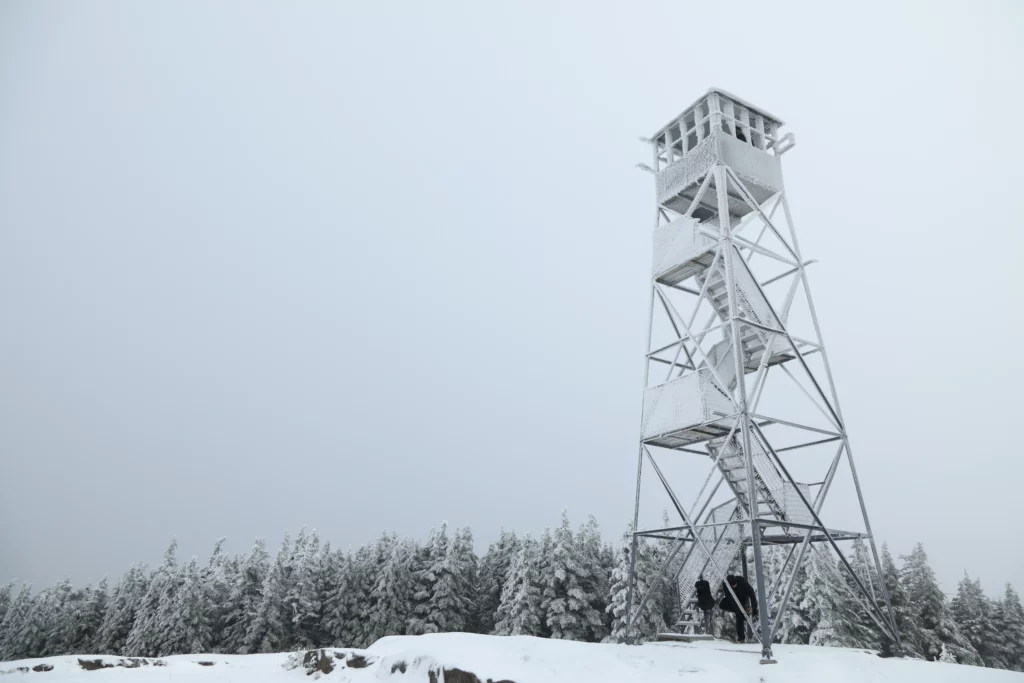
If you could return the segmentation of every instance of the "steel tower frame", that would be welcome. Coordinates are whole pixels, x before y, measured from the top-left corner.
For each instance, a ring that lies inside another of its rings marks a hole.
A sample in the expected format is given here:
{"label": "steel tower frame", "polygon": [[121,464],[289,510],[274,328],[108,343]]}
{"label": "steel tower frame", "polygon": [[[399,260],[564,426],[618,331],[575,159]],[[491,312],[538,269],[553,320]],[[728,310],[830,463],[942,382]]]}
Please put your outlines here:
{"label": "steel tower frame", "polygon": [[[650,138],[654,167],[640,166],[654,174],[657,200],[644,379],[644,405],[639,447],[627,609],[626,639],[652,594],[669,580],[679,582],[684,610],[692,603],[693,578],[707,574],[733,592],[724,580],[730,564],[740,554],[746,574],[746,546],[752,547],[759,620],[745,619],[762,644],[762,663],[772,663],[772,647],[807,551],[833,550],[854,584],[841,581],[898,652],[902,648],[805,269],[812,262],[803,259],[782,180],[780,157],[795,145],[792,134],[780,136],[781,119],[723,90],[713,88]],[[844,531],[827,527],[819,514],[844,460],[852,478],[864,531]],[[638,529],[646,463],[681,520],[680,525],[656,529]],[[698,494],[687,507],[682,503],[662,465],[671,460],[700,458],[713,461]],[[637,544],[644,538],[668,541],[671,548],[650,586],[633,610]],[[766,413],[760,407],[766,388],[784,381],[816,419]],[[838,543],[860,538],[868,542],[879,585],[855,572]],[[828,463],[820,480],[808,485],[796,480],[786,462],[791,453],[827,453],[809,466]],[[767,576],[761,547],[766,544],[790,546],[785,561],[773,576]],[[790,329],[800,292],[804,319],[809,321],[809,334],[800,337]],[[655,327],[667,333],[667,343],[655,343]],[[782,596],[773,615],[768,606],[781,588]],[[696,324],[702,309],[711,313],[703,327]]]}

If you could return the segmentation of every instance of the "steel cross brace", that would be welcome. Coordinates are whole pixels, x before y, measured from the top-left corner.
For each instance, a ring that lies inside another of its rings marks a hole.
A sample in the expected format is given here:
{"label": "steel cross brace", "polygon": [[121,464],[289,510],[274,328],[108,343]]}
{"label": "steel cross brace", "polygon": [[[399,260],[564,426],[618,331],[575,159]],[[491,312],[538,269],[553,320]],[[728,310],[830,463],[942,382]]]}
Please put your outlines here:
{"label": "steel cross brace", "polygon": [[[742,605],[727,580],[727,574],[723,572],[714,559],[712,552],[708,550],[706,545],[698,533],[693,532],[694,526],[689,516],[681,505],[654,459],[648,451],[647,456],[650,463],[654,469],[678,513],[683,517],[684,521],[691,530],[691,533],[703,552],[706,556],[711,567],[717,576],[723,583],[736,605]],[[745,619],[753,632],[757,633],[758,629],[751,620],[749,615],[744,614]]]}

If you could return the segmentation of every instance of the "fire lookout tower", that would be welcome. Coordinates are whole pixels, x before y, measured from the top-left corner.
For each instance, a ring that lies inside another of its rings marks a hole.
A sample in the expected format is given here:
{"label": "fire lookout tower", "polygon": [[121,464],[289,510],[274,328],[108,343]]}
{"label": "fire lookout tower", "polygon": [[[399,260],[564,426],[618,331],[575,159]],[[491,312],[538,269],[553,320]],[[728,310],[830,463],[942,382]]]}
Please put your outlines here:
{"label": "fire lookout tower", "polygon": [[[780,135],[783,120],[721,89],[712,89],[647,140],[652,148],[656,201],[647,350],[637,476],[627,634],[654,591],[674,581],[679,588],[682,633],[699,630],[693,585],[702,575],[714,585],[724,583],[730,567],[739,561],[757,595],[757,620],[745,619],[762,646],[762,663],[768,663],[801,565],[815,553],[827,555],[829,566],[885,636],[901,648],[881,567],[808,282],[807,262],[801,254],[782,177],[781,156],[794,146],[792,134]],[[637,543],[647,539],[669,541],[671,550],[645,594],[634,594]],[[639,529],[641,501],[654,493],[667,497],[681,523],[667,528]],[[875,575],[856,572],[839,545],[867,541]],[[826,504],[830,491],[843,480],[849,493],[836,509]],[[775,566],[766,567],[764,548],[778,545]],[[752,577],[748,569],[748,549],[752,551]]]}

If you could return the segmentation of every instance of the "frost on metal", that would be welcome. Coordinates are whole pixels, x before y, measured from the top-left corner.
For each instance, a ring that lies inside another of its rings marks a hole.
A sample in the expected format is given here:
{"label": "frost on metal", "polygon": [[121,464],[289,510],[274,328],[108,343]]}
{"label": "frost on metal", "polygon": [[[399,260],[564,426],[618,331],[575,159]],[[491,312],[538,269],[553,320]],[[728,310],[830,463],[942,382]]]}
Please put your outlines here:
{"label": "frost on metal", "polygon": [[[821,334],[810,293],[805,261],[797,243],[781,170],[781,156],[794,146],[792,134],[780,135],[780,118],[721,89],[712,89],[650,137],[658,212],[653,234],[650,317],[634,528],[638,543],[649,537],[672,541],[674,550],[670,557],[682,599],[682,619],[675,631],[694,633],[700,624],[693,595],[695,578],[702,576],[720,586],[728,574],[742,571],[754,586],[759,604],[757,620],[746,619],[769,661],[800,565],[818,545],[837,553],[858,591],[863,608],[899,650],[900,643],[885,587],[864,585],[871,578],[854,575],[839,544],[865,538],[870,543],[878,575],[882,574]],[[843,530],[828,525],[819,513],[844,459],[851,465],[842,471],[854,480],[863,527]],[[676,527],[645,529],[640,523],[644,478],[654,474],[680,516]],[[658,461],[671,458],[674,468],[692,464],[687,492],[704,482],[695,498],[682,501]],[[761,559],[761,545],[767,543],[793,546],[785,565],[769,576]],[[660,583],[651,581],[647,593],[627,598],[645,603]]]}

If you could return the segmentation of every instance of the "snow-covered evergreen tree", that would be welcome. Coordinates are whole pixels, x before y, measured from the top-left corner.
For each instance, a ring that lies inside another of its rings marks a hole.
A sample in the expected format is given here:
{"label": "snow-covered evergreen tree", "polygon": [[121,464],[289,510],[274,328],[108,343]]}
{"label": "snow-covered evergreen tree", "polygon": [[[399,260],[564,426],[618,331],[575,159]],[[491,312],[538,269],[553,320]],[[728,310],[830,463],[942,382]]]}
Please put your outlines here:
{"label": "snow-covered evergreen tree", "polygon": [[71,651],[75,653],[99,653],[98,638],[107,608],[109,598],[108,589],[108,581],[105,576],[99,583],[95,589],[88,587],[82,591],[78,600],[78,617],[75,628],[74,640]]}
{"label": "snow-covered evergreen tree", "polygon": [[790,600],[790,607],[784,621],[784,642],[805,642],[812,645],[851,647],[863,647],[872,645],[877,639],[875,632],[861,621],[867,614],[853,595],[861,595],[844,566],[833,556],[829,547],[812,544],[805,557],[805,562]]}
{"label": "snow-covered evergreen tree", "polygon": [[[632,542],[632,532],[628,530],[623,536],[617,565],[613,572],[610,590],[610,599],[606,609],[611,618],[611,633],[605,640],[620,642],[625,638],[627,622],[626,603],[628,595]],[[658,572],[660,565],[656,546],[645,539],[638,539],[632,611],[637,612],[640,603]],[[658,632],[667,630],[662,610],[654,594],[634,622],[631,636],[645,640],[652,640]]]}
{"label": "snow-covered evergreen tree", "polygon": [[975,648],[960,632],[950,612],[945,596],[939,587],[933,571],[927,561],[927,555],[919,542],[905,559],[901,578],[916,621],[919,627],[917,631],[918,640],[914,649],[931,661],[938,660],[944,645],[960,664],[983,664]]}
{"label": "snow-covered evergreen tree", "polygon": [[53,624],[55,615],[53,609],[54,602],[51,597],[52,587],[42,591],[31,601],[29,609],[21,623],[20,628],[14,636],[16,645],[21,657],[26,658],[38,658],[46,655],[47,636]]}
{"label": "snow-covered evergreen tree", "polygon": [[101,654],[126,654],[126,642],[135,622],[137,614],[148,591],[149,583],[147,567],[143,564],[138,563],[132,565],[115,586],[110,596],[95,640],[94,651]]}
{"label": "snow-covered evergreen tree", "polygon": [[257,538],[245,559],[239,563],[238,570],[232,578],[225,611],[222,617],[221,650],[226,653],[245,654],[249,653],[247,635],[255,619],[263,598],[263,587],[269,572],[269,558],[263,538]]}
{"label": "snow-covered evergreen tree", "polygon": [[203,575],[194,556],[184,569],[180,587],[174,597],[173,617],[163,644],[164,651],[181,654],[209,652],[213,637],[211,629],[211,614],[216,607],[215,603],[210,600],[210,595],[203,584]]}
{"label": "snow-covered evergreen tree", "polygon": [[225,648],[224,640],[228,631],[228,615],[234,611],[231,602],[232,590],[238,570],[238,560],[228,555],[223,549],[225,538],[221,537],[216,542],[207,566],[201,569],[200,578],[207,604],[207,614],[210,632],[209,652],[232,652]]}
{"label": "snow-covered evergreen tree", "polygon": [[[66,654],[124,654],[154,656],[186,652],[246,652],[334,646],[365,647],[384,635],[486,629],[500,635],[523,634],[583,640],[613,640],[623,635],[631,537],[627,532],[618,551],[602,544],[598,527],[592,517],[574,535],[566,513],[554,535],[546,531],[540,542],[503,532],[480,563],[475,555],[470,529],[434,531],[425,547],[389,534],[351,554],[322,547],[316,532],[301,531],[293,544],[287,537],[272,564],[261,539],[245,557],[228,557],[219,540],[206,567],[195,559],[180,569],[175,560],[176,542],[168,547],[163,564],[150,574],[144,565],[133,565],[108,594],[107,583],[75,589],[66,578],[33,597],[27,584],[14,596],[13,583],[0,587],[0,660]],[[881,586],[887,587],[905,653],[940,660],[1024,671],[1024,607],[1010,584],[1000,600],[987,600],[978,581],[965,577],[951,603],[942,593],[919,543],[898,570],[887,547],[882,548],[882,575],[878,577],[867,547],[857,540],[850,560],[855,573],[883,605]],[[813,547],[794,583],[793,596],[779,636],[785,642],[893,649],[853,595],[861,595],[844,566],[835,562],[827,547]],[[636,607],[662,563],[671,543],[641,541],[638,548]],[[666,628],[665,616],[674,608],[658,602],[659,589],[637,621],[634,634],[644,638]],[[768,576],[777,576],[788,551],[767,546],[763,556]],[[780,585],[770,606],[772,612],[783,595]],[[738,557],[728,571],[739,572]]]}
{"label": "snow-covered evergreen tree", "polygon": [[[786,581],[790,580],[792,572],[796,571],[798,576],[794,579],[788,606],[780,622],[779,635],[780,642],[794,644],[807,644],[813,627],[806,612],[799,607],[803,603],[808,583],[808,561],[804,561],[797,567],[795,555],[787,570]],[[781,602],[783,587],[776,591]],[[814,553],[809,547],[807,553]],[[810,556],[805,554],[805,559]],[[799,547],[795,552],[799,553]]]}
{"label": "snow-covered evergreen tree", "polygon": [[412,579],[410,614],[406,628],[407,634],[414,635],[440,632],[433,616],[434,606],[431,602],[439,576],[440,568],[448,551],[449,541],[446,521],[438,528],[431,529],[426,544],[416,550],[410,562],[410,572]]}
{"label": "snow-covered evergreen tree", "polygon": [[497,541],[490,544],[487,552],[480,563],[479,574],[479,596],[476,606],[475,631],[482,633],[494,633],[502,590],[508,578],[510,569],[519,551],[520,543],[514,531],[505,531],[503,528]]}
{"label": "snow-covered evergreen tree", "polygon": [[1002,605],[1004,617],[1004,634],[1008,647],[1009,654],[1008,658],[1009,668],[1015,671],[1024,671],[1024,608],[1021,603],[1020,597],[1011,585],[1006,583]]}
{"label": "snow-covered evergreen tree", "polygon": [[165,552],[163,564],[154,571],[145,594],[138,608],[134,622],[125,644],[125,653],[131,656],[153,657],[162,656],[164,643],[170,623],[169,617],[173,614],[174,602],[178,584],[181,578],[176,563],[177,540],[173,539]]}
{"label": "snow-covered evergreen tree", "polygon": [[281,546],[266,576],[261,593],[261,599],[255,614],[250,622],[246,637],[245,648],[248,653],[265,652],[277,652],[288,648],[292,640],[292,624],[285,601],[291,585],[292,577],[292,546],[289,535],[286,533]]}
{"label": "snow-covered evergreen tree", "polygon": [[36,656],[47,656],[67,654],[72,653],[75,643],[77,612],[77,606],[75,602],[75,592],[69,578],[65,577],[46,592],[46,600],[45,643],[41,650],[42,654]]}
{"label": "snow-covered evergreen tree", "polygon": [[385,636],[404,634],[411,609],[413,578],[411,572],[412,559],[416,550],[416,544],[412,540],[392,538],[389,551],[370,594],[370,611],[367,623],[367,632],[366,641],[371,643]]}
{"label": "snow-covered evergreen tree", "polygon": [[542,544],[534,540],[527,534],[518,544],[519,548],[510,566],[501,592],[494,631],[495,635],[525,635],[540,636],[544,635],[542,602],[543,598],[542,557],[542,546],[551,547],[549,532],[545,531],[548,543]]}
{"label": "snow-covered evergreen tree", "polygon": [[808,567],[804,594],[801,603],[795,607],[809,630],[808,643],[812,645],[835,646],[847,646],[840,631],[840,615],[836,609],[838,602],[838,591],[844,590],[836,585],[833,570],[835,560],[827,547],[816,547],[812,544],[807,559]]}
{"label": "snow-covered evergreen tree", "polygon": [[[651,599],[659,606],[662,619],[669,630],[683,618],[681,590],[692,590],[693,586],[683,589],[674,578],[678,576],[685,556],[685,552],[677,552],[666,569],[660,585]],[[666,539],[660,539],[653,541],[644,541],[647,545],[645,552],[649,552],[651,559],[658,567],[671,556],[677,541]],[[662,527],[667,528],[677,525],[666,509],[662,511]],[[618,564],[620,552],[613,550],[612,564],[613,568]],[[714,590],[715,580],[709,579]]]}
{"label": "snow-covered evergreen tree", "polygon": [[[901,572],[897,568],[887,545],[883,544],[881,558],[884,582],[890,598],[896,627],[901,639],[905,655],[913,656],[923,656],[917,648],[923,639],[915,612],[903,584]],[[895,643],[884,636],[881,640],[881,648],[884,654],[895,654]],[[950,656],[948,649],[943,649]]]}
{"label": "snow-covered evergreen tree", "polygon": [[592,514],[586,523],[581,526],[577,535],[577,551],[583,571],[580,579],[582,592],[588,597],[589,605],[598,616],[598,620],[588,624],[586,638],[589,642],[601,642],[607,638],[611,630],[610,614],[607,610],[611,584],[611,577],[606,568],[604,553],[598,523]]}
{"label": "snow-covered evergreen tree", "polygon": [[167,572],[166,578],[159,601],[158,613],[155,622],[155,639],[153,643],[154,656],[163,656],[180,652],[181,643],[177,636],[180,628],[179,595],[186,578],[187,567],[175,567]]}
{"label": "snow-covered evergreen tree", "polygon": [[7,584],[0,587],[0,623],[6,614],[6,612],[14,598],[14,588],[16,584],[16,580],[12,580]]}
{"label": "snow-covered evergreen tree", "polygon": [[571,640],[586,640],[589,633],[602,625],[601,616],[593,606],[597,598],[585,590],[589,575],[580,555],[579,548],[571,528],[567,513],[563,511],[562,522],[554,534],[550,558],[545,567],[543,600],[542,604],[545,614],[545,622],[551,633],[551,638]]}
{"label": "snow-covered evergreen tree", "polygon": [[453,563],[456,568],[454,588],[462,604],[461,630],[469,630],[473,623],[475,613],[477,609],[477,600],[479,589],[479,559],[475,553],[473,536],[471,528],[467,525],[456,530],[453,540]]}
{"label": "snow-covered evergreen tree", "polygon": [[982,658],[986,666],[997,668],[1006,668],[1000,656],[1002,648],[1002,635],[993,629],[993,616],[991,606],[983,591],[979,581],[973,581],[966,574],[959,583],[957,593],[950,604],[950,611],[960,631]]}
{"label": "snow-covered evergreen tree", "polygon": [[976,646],[984,661],[986,666],[999,669],[1011,669],[1021,644],[1011,642],[1007,636],[1007,614],[1003,602],[998,600],[989,600],[986,596],[985,604],[988,620],[986,625],[989,638],[986,644],[980,648]]}
{"label": "snow-covered evergreen tree", "polygon": [[351,635],[348,631],[350,621],[353,615],[350,600],[351,557],[338,549],[325,555],[323,566],[324,580],[323,612],[324,616],[322,625],[324,646],[351,647]]}
{"label": "snow-covered evergreen tree", "polygon": [[285,598],[287,613],[291,615],[292,629],[292,639],[289,644],[289,648],[316,648],[321,635],[322,607],[321,585],[322,579],[322,559],[318,533],[314,530],[307,534],[300,532],[292,558],[293,566],[292,578]]}
{"label": "snow-covered evergreen tree", "polygon": [[[13,580],[7,584],[0,587],[0,625],[2,625],[7,611],[15,596],[14,589],[16,582]],[[0,647],[2,647],[2,631],[0,631]]]}
{"label": "snow-covered evergreen tree", "polygon": [[[856,643],[856,647],[880,648],[882,636],[876,623],[869,612],[872,603],[864,596],[854,580],[844,566],[837,567],[847,584],[846,606],[853,612],[844,619],[849,636],[849,641]],[[858,538],[853,541],[852,547],[853,553],[849,560],[860,583],[868,592],[875,604],[884,611],[886,606],[874,561],[869,548],[862,539]]]}
{"label": "snow-covered evergreen tree", "polygon": [[370,635],[367,627],[372,606],[370,595],[376,580],[376,576],[383,564],[382,556],[390,550],[390,546],[383,546],[380,542],[370,545],[364,545],[352,556],[348,566],[348,590],[344,597],[348,623],[341,632],[344,643],[350,647],[367,647],[372,643],[368,640]]}
{"label": "snow-covered evergreen tree", "polygon": [[476,571],[475,560],[472,551],[472,538],[467,533],[468,529],[457,529],[442,556],[435,558],[431,573],[435,578],[427,603],[424,633],[465,631],[473,610],[472,594]]}
{"label": "snow-covered evergreen tree", "polygon": [[24,658],[28,656],[22,649],[22,645],[19,636],[33,606],[33,598],[31,594],[31,584],[23,584],[16,597],[12,598],[3,620],[0,624],[0,661]]}

